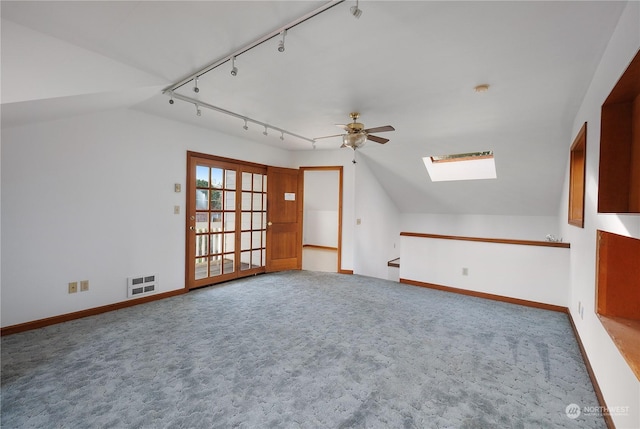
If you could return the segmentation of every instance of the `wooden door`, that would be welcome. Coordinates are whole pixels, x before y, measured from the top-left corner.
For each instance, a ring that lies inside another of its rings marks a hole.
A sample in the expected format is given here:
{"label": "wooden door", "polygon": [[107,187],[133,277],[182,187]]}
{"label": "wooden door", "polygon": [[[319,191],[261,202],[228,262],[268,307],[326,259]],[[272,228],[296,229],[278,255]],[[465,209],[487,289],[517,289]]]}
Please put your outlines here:
{"label": "wooden door", "polygon": [[266,257],[266,167],[192,152],[188,152],[186,242],[186,287],[190,289],[205,286],[236,278],[264,272]]}
{"label": "wooden door", "polygon": [[274,167],[267,167],[268,186],[267,191],[267,237],[266,260],[266,272],[289,270],[301,270],[302,261],[302,176],[299,170]]}

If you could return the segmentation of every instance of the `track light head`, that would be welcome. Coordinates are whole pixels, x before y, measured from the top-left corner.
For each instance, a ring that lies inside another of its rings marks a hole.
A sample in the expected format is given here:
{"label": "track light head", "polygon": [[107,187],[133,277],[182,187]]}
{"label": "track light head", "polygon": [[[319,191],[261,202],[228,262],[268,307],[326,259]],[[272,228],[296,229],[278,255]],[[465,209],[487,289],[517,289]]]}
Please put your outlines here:
{"label": "track light head", "polygon": [[243,129],[246,130],[244,131],[248,130],[247,120],[245,118],[244,123]]}
{"label": "track light head", "polygon": [[198,76],[196,76],[194,80],[195,84],[194,88],[193,89],[194,92],[197,93],[199,92],[198,83]]}
{"label": "track light head", "polygon": [[235,65],[235,56],[234,56],[231,58],[232,62],[232,68],[230,72],[232,76],[237,76],[238,70],[236,66]]}
{"label": "track light head", "polygon": [[199,118],[202,114],[201,111],[198,105],[196,104],[194,104],[194,105],[196,109],[196,114]]}
{"label": "track light head", "polygon": [[267,136],[268,135],[267,128],[265,125],[264,129],[265,127],[263,134],[263,135]]}
{"label": "track light head", "polygon": [[173,96],[173,92],[172,92],[170,97],[169,104],[172,105],[174,104]]}
{"label": "track light head", "polygon": [[350,13],[357,19],[359,19],[362,14],[362,10],[358,8],[358,0],[356,0],[356,5],[351,7],[350,9]]}
{"label": "track light head", "polygon": [[285,51],[285,47],[284,43],[287,30],[283,30],[281,33],[282,38],[279,43],[278,46],[278,50],[279,52],[283,52]]}
{"label": "track light head", "polygon": [[280,140],[283,141],[284,141],[284,132],[281,132]]}

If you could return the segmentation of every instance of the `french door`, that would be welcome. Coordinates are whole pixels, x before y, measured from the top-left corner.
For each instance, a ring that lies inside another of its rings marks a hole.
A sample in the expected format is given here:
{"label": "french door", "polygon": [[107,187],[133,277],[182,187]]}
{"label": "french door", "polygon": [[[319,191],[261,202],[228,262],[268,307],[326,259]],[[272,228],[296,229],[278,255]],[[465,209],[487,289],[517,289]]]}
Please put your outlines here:
{"label": "french door", "polygon": [[186,284],[190,289],[208,285],[236,278],[265,272],[266,258],[267,198],[267,172],[264,166],[188,152],[187,195]]}

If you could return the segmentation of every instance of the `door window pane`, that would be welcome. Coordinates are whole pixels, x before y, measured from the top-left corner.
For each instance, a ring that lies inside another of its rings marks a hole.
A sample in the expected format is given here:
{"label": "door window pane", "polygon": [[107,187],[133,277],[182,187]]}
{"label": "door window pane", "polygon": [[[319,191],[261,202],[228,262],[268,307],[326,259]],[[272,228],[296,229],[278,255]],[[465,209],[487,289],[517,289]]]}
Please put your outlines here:
{"label": "door window pane", "polygon": [[224,212],[224,231],[234,231],[235,229],[235,213],[230,212],[226,212],[225,214]]}
{"label": "door window pane", "polygon": [[252,249],[259,249],[261,246],[261,236],[260,232],[252,232]]}
{"label": "door window pane", "polygon": [[223,251],[226,252],[233,252],[235,249],[235,233],[228,233],[224,234],[224,247]]}
{"label": "door window pane", "polygon": [[209,167],[203,166],[196,166],[196,187],[200,187],[207,188],[209,187]]}
{"label": "door window pane", "polygon": [[235,196],[237,194],[233,191],[225,191],[224,196],[224,210],[235,210]]}
{"label": "door window pane", "polygon": [[260,193],[254,193],[253,196],[253,205],[252,209],[255,211],[259,211],[263,210],[262,207],[262,194]]}
{"label": "door window pane", "polygon": [[223,169],[219,168],[211,168],[211,187],[214,188],[222,188],[223,182]]}
{"label": "door window pane", "polygon": [[253,191],[256,192],[260,192],[263,190],[262,183],[262,179],[263,175],[259,174],[254,174],[253,177]]}
{"label": "door window pane", "polygon": [[252,175],[251,173],[243,172],[242,175],[242,190],[245,191],[251,191],[252,187]]}
{"label": "door window pane", "polygon": [[212,234],[210,237],[210,243],[211,247],[210,250],[210,254],[218,254],[223,252],[222,243],[223,234]]}
{"label": "door window pane", "polygon": [[251,228],[251,213],[249,212],[244,212],[240,215],[242,215],[241,230],[250,230]]}
{"label": "door window pane", "polygon": [[243,191],[242,196],[241,210],[245,211],[249,211],[251,210],[252,194],[251,192],[244,192]]}
{"label": "door window pane", "polygon": [[236,189],[236,172],[233,170],[225,170],[225,189],[234,190]]}
{"label": "door window pane", "polygon": [[211,210],[221,210],[222,208],[222,191],[218,190],[212,190],[210,193],[211,198],[210,207]]}
{"label": "door window pane", "polygon": [[222,259],[221,255],[216,255],[218,256],[213,256],[210,258],[210,262],[209,264],[210,268],[210,272],[209,274],[211,277],[220,275],[223,272],[221,271],[222,265]]}
{"label": "door window pane", "polygon": [[241,250],[247,250],[251,249],[251,232],[242,232],[241,235]]}
{"label": "door window pane", "polygon": [[209,192],[208,190],[196,189],[196,210],[207,210],[209,206],[208,204],[209,198]]}
{"label": "door window pane", "polygon": [[262,219],[263,215],[261,212],[255,213],[257,212],[253,212],[252,215],[252,229],[254,230],[258,230],[262,229]]}
{"label": "door window pane", "polygon": [[208,254],[207,249],[208,251],[208,235],[206,234],[200,234],[196,236],[195,244],[196,248],[196,254],[195,252],[196,257],[203,256]]}
{"label": "door window pane", "polygon": [[251,268],[251,252],[249,251],[243,251],[245,252],[241,252],[241,270],[247,270]]}
{"label": "door window pane", "polygon": [[235,270],[234,261],[235,263],[235,257],[233,253],[229,253],[224,255],[224,259],[223,272],[225,274],[234,272]]}

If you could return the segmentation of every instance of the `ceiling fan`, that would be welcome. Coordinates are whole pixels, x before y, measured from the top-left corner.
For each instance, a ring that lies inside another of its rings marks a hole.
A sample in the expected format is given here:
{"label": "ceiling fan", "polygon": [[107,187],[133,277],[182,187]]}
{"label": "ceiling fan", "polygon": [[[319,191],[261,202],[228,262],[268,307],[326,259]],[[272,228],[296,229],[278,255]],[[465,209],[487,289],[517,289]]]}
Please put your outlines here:
{"label": "ceiling fan", "polygon": [[364,124],[357,122],[360,115],[358,112],[351,112],[350,116],[354,122],[344,125],[337,125],[346,131],[347,133],[328,136],[319,137],[314,139],[315,140],[342,136],[343,142],[341,148],[348,147],[354,150],[363,147],[367,140],[382,144],[386,143],[390,140],[370,134],[371,133],[394,131],[394,127],[389,125],[365,129]]}

